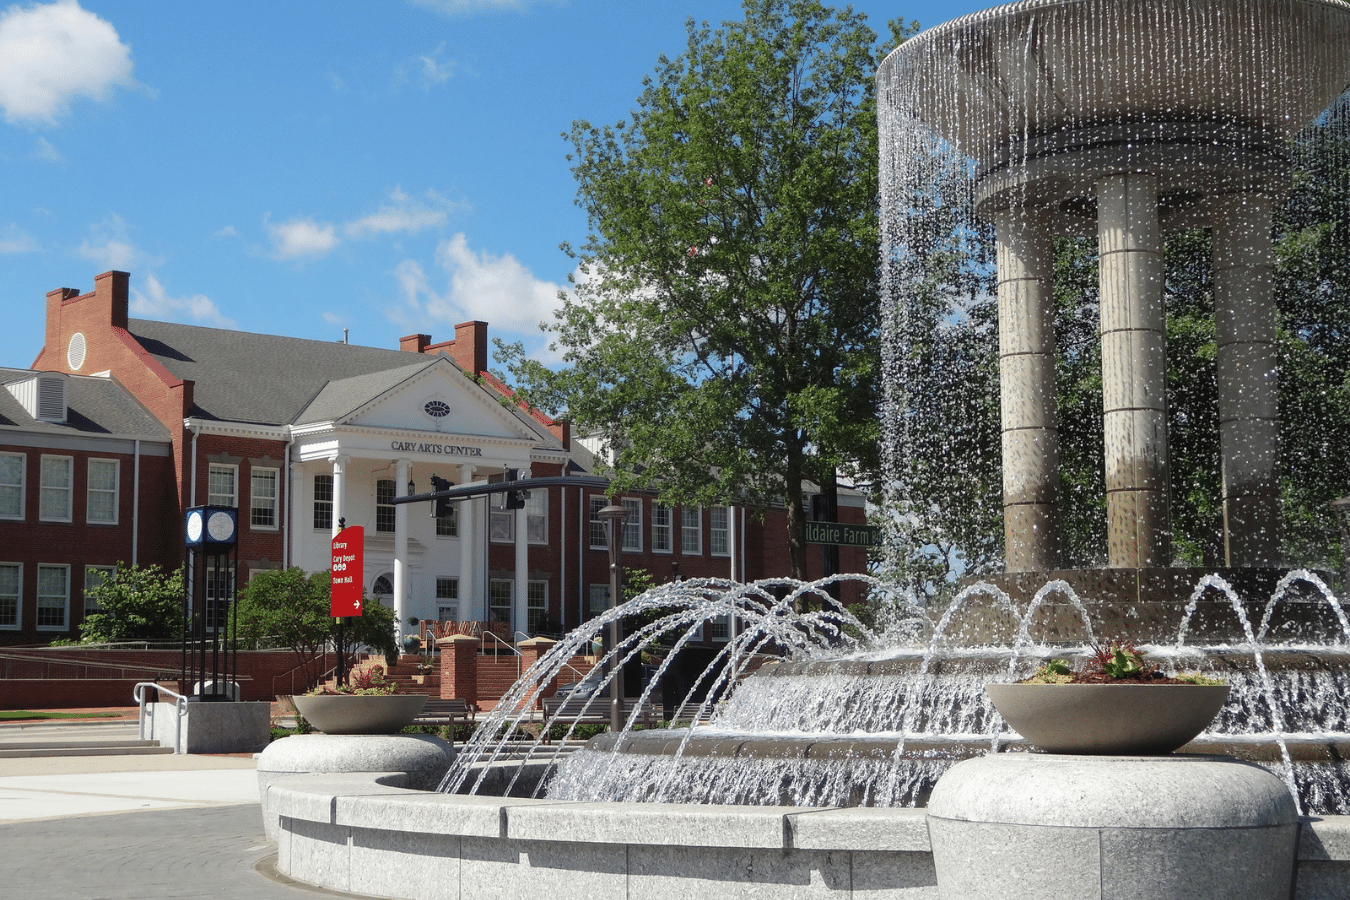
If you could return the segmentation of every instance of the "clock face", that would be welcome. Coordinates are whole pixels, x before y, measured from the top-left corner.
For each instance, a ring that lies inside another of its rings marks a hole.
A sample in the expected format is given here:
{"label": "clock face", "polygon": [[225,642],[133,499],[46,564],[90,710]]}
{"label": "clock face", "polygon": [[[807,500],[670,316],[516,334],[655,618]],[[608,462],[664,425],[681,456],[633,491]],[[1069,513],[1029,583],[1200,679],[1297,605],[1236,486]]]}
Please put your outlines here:
{"label": "clock face", "polygon": [[211,514],[207,523],[207,529],[212,539],[222,542],[230,540],[234,533],[234,520],[229,514],[217,511]]}
{"label": "clock face", "polygon": [[201,512],[194,511],[189,514],[187,521],[187,535],[189,540],[195,543],[201,539],[203,524],[203,518]]}

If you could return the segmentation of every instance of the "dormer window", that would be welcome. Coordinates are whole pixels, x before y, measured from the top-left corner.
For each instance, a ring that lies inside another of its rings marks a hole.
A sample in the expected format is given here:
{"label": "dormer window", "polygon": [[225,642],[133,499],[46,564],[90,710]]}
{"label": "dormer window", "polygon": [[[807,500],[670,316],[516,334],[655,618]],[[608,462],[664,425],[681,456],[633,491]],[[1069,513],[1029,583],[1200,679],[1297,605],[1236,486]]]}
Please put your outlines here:
{"label": "dormer window", "polygon": [[67,421],[67,388],[68,376],[55,372],[41,372],[24,379],[6,384],[6,388],[20,402],[31,417],[39,421],[62,423]]}

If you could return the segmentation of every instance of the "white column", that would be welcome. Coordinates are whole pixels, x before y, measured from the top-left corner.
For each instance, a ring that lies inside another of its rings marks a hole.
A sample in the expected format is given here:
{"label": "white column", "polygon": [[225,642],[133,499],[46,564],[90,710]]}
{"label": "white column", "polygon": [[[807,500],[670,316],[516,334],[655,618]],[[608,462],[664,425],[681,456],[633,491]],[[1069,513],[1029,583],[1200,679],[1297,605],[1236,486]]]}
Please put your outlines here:
{"label": "white column", "polygon": [[[457,503],[458,533],[460,548],[459,601],[461,619],[472,620],[478,615],[480,598],[478,591],[477,571],[478,567],[477,538],[475,531],[474,500],[464,500]],[[474,471],[473,465],[462,465],[460,471],[460,485],[473,481]]]}
{"label": "white column", "polygon": [[1006,571],[1049,571],[1058,568],[1057,500],[1059,473],[1059,454],[1056,408],[1053,274],[1054,258],[1050,229],[1036,211],[1021,208],[996,212],[1002,454]]}
{"label": "white column", "polygon": [[1212,267],[1215,293],[1219,407],[1226,565],[1233,566],[1275,566],[1279,564],[1280,498],[1278,463],[1278,392],[1275,342],[1274,269],[1271,229],[1271,199],[1255,194],[1232,194],[1214,198],[1212,205]]}
{"label": "white column", "polygon": [[1162,247],[1155,175],[1131,173],[1106,176],[1097,183],[1101,333],[1104,413],[1105,472],[1108,510],[1108,564],[1112,567],[1134,568],[1170,565],[1169,477],[1166,410],[1166,358]]}
{"label": "white column", "polygon": [[290,525],[286,539],[290,542],[290,552],[289,561],[290,565],[304,566],[304,537],[312,528],[312,511],[306,515],[305,500],[312,488],[312,484],[307,483],[305,466],[300,463],[290,463],[290,489],[287,499],[291,507]]}
{"label": "white column", "polygon": [[[406,504],[396,504],[395,510],[394,553],[394,604],[397,639],[401,642],[406,626],[408,585],[407,572],[408,542],[408,508]],[[411,463],[409,459],[398,459],[395,466],[395,498],[408,496],[407,485],[409,478]]]}
{"label": "white column", "polygon": [[[516,609],[514,629],[526,632],[528,623],[528,518],[526,508],[514,510],[514,555],[515,605]],[[530,477],[530,469],[521,467],[517,477],[524,479]]]}
{"label": "white column", "polygon": [[350,457],[345,455],[337,455],[330,458],[332,465],[333,489],[332,533],[335,537],[340,529],[339,522],[344,516],[345,478],[345,467],[350,461]]}

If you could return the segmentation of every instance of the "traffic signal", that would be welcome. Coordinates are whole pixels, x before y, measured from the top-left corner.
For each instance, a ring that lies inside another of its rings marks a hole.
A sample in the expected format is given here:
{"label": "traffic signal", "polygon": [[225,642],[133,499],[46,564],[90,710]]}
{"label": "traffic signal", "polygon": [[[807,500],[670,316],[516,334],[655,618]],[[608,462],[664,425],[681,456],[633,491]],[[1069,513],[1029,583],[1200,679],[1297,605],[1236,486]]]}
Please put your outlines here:
{"label": "traffic signal", "polygon": [[[450,518],[453,514],[452,500],[444,497],[433,498],[433,504],[431,516],[435,518]],[[452,481],[432,475],[431,481],[434,493],[447,490],[454,486]]]}

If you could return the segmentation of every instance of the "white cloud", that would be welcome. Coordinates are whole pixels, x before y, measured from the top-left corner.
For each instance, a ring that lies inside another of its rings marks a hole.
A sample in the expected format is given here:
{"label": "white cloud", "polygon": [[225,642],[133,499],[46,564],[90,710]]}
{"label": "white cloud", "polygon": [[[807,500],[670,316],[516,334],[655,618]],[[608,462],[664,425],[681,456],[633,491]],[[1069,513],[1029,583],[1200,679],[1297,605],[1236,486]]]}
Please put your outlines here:
{"label": "white cloud", "polygon": [[538,334],[538,323],[551,319],[558,302],[559,285],[538,279],[511,254],[496,255],[471,249],[464,234],[460,233],[441,243],[437,252],[437,264],[448,272],[449,280],[444,292],[434,291],[420,263],[405,259],[393,272],[405,299],[404,314],[411,310],[451,325],[471,319],[487,321],[497,329],[528,335]]}
{"label": "white cloud", "polygon": [[426,192],[425,201],[412,198],[396,186],[390,197],[390,202],[384,205],[376,212],[347,223],[343,230],[345,235],[352,238],[361,238],[392,233],[415,233],[425,228],[441,226],[447,222],[449,212],[456,208],[456,204],[431,191]]}
{"label": "white cloud", "polygon": [[52,162],[59,161],[63,158],[62,155],[53,144],[44,138],[39,137],[31,154],[32,158]]}
{"label": "white cloud", "polygon": [[132,313],[149,318],[172,321],[185,317],[192,321],[224,328],[236,328],[236,322],[223,316],[214,302],[203,294],[178,297],[171,297],[153,274],[145,276],[146,294],[133,286],[130,290],[129,308]]}
{"label": "white cloud", "polygon": [[76,0],[63,0],[48,5],[12,6],[0,14],[0,103],[7,121],[53,126],[76,96],[101,101],[107,100],[115,86],[134,87],[130,47],[121,42],[112,24],[81,8]]}
{"label": "white cloud", "polygon": [[316,259],[329,253],[340,241],[332,224],[315,222],[312,218],[294,218],[284,223],[276,224],[270,222],[270,213],[264,215],[263,224],[272,241],[274,258],[284,260],[307,258]]}
{"label": "white cloud", "polygon": [[4,229],[0,230],[0,254],[17,254],[33,252],[40,249],[35,239],[15,224],[11,224]]}
{"label": "white cloud", "polygon": [[456,65],[453,61],[440,61],[439,56],[446,46],[443,41],[432,54],[419,56],[418,61],[420,65],[420,83],[425,90],[445,82],[453,76]]}
{"label": "white cloud", "polygon": [[96,263],[104,270],[115,269],[129,272],[139,268],[149,268],[161,264],[162,260],[145,253],[132,243],[129,227],[121,217],[110,213],[103,221],[90,227],[91,240],[83,241],[78,249],[79,255]]}
{"label": "white cloud", "polygon": [[236,238],[240,235],[233,225],[225,225],[212,234],[212,237],[219,238]]}

